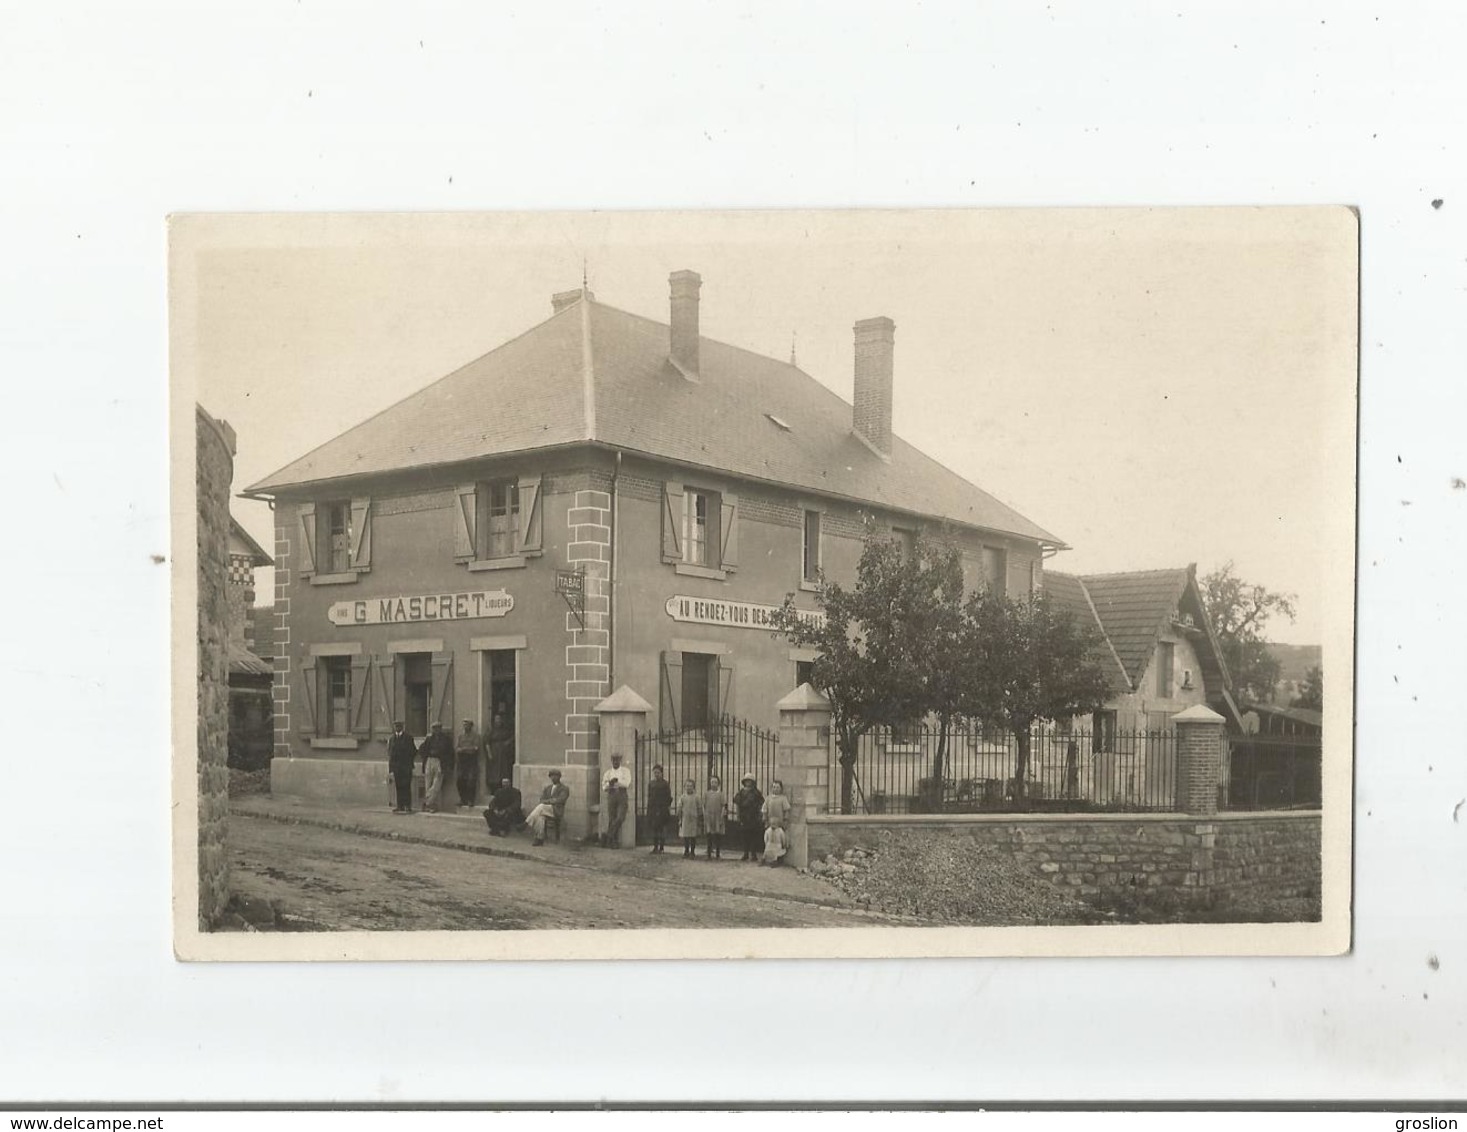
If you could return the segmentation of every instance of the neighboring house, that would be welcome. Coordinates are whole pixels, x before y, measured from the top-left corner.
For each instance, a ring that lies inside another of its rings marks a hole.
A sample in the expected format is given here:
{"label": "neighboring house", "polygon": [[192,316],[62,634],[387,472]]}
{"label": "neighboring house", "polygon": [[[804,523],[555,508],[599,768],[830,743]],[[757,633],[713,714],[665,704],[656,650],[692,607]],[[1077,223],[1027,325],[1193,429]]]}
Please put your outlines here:
{"label": "neighboring house", "polygon": [[229,542],[228,612],[229,696],[229,765],[242,768],[263,767],[271,757],[273,742],[272,666],[256,652],[256,623],[264,625],[266,655],[273,651],[269,619],[258,618],[254,608],[256,567],[273,565],[272,559],[231,515]]}
{"label": "neighboring house", "polygon": [[1193,564],[1183,568],[1079,576],[1047,571],[1044,577],[1045,594],[1101,636],[1094,656],[1109,681],[1109,698],[1088,722],[1091,752],[1097,759],[1116,761],[1094,775],[1096,781],[1115,783],[1122,793],[1159,795],[1174,779],[1174,715],[1194,705],[1202,703],[1223,715],[1231,732],[1242,732],[1242,718],[1232,697],[1228,672],[1205,611]]}
{"label": "neighboring house", "polygon": [[853,407],[791,363],[704,338],[699,334],[700,277],[684,270],[670,277],[670,321],[660,322],[605,306],[584,289],[553,295],[549,319],[254,484],[246,495],[273,500],[276,515],[275,790],[379,802],[384,741],[396,716],[420,736],[432,722],[472,718],[483,727],[500,710],[514,731],[515,773],[522,789],[538,788],[555,766],[573,791],[567,831],[584,831],[598,778],[598,701],[626,684],[655,706],[654,727],[695,730],[728,713],[773,729],[778,700],[807,676],[813,653],[792,648],[769,628],[768,615],[788,594],[814,614],[817,573],[850,580],[862,549],[866,516],[905,539],[942,525],[960,544],[966,578],[1018,595],[1041,587],[1043,556],[1064,546],[1059,539],[891,433],[894,324],[883,317],[855,323]]}

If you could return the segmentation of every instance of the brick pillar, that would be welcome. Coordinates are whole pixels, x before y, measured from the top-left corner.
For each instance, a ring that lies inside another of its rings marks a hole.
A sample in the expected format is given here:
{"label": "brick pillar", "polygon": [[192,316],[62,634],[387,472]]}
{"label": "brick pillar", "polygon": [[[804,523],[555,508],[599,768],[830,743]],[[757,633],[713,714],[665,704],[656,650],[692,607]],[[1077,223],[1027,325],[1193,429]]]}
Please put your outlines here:
{"label": "brick pillar", "polygon": [[[624,685],[596,706],[600,724],[600,772],[602,776],[611,768],[610,756],[614,753],[622,754],[624,766],[631,768],[633,787],[629,793],[627,818],[623,825],[618,845],[623,848],[635,847],[636,839],[635,789],[637,783],[641,783],[650,773],[650,767],[639,766],[636,757],[635,732],[647,730],[647,722],[652,706],[628,686]],[[603,798],[598,823],[598,832],[604,835],[607,829],[608,812]]]}
{"label": "brick pillar", "polygon": [[1180,812],[1198,815],[1216,814],[1224,734],[1224,717],[1199,703],[1176,715],[1173,719],[1177,734],[1177,789],[1175,808]]}
{"label": "brick pillar", "polygon": [[776,777],[782,781],[791,802],[789,864],[804,868],[809,861],[807,819],[810,814],[823,812],[828,808],[830,788],[829,752],[831,711],[829,700],[807,683],[785,696],[777,705],[780,715],[780,738],[776,761]]}

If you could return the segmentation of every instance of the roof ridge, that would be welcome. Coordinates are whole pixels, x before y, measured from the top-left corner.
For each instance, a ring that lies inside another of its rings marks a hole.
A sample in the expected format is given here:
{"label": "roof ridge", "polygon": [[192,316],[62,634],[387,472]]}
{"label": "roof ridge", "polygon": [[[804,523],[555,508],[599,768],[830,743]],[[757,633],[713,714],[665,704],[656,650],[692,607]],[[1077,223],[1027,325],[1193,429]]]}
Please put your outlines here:
{"label": "roof ridge", "polygon": [[1083,579],[1092,578],[1096,579],[1132,576],[1138,576],[1148,574],[1156,575],[1163,574],[1187,574],[1189,567],[1179,567],[1175,568],[1155,568],[1147,570],[1116,571],[1099,573],[1092,573],[1080,575],[1071,575]]}
{"label": "roof ridge", "polygon": [[248,496],[260,486],[294,465],[303,462],[349,433],[368,424],[409,401],[448,381],[490,356],[510,346],[565,315],[573,306],[568,306],[487,351],[479,354],[442,376],[392,402],[365,418],[347,427],[345,431],[337,434],[259,479],[241,492],[241,496]]}

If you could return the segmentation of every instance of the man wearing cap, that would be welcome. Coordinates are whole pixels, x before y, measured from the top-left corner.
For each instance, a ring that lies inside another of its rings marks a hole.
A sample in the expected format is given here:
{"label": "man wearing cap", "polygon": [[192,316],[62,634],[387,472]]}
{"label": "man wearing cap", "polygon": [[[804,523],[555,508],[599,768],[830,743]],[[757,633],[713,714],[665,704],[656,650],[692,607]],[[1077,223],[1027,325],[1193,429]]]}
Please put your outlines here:
{"label": "man wearing cap", "polygon": [[564,810],[570,794],[569,788],[561,783],[562,772],[556,768],[549,771],[550,784],[543,788],[539,803],[530,813],[527,819],[533,834],[533,845],[538,846],[543,845],[547,818],[554,817],[558,828],[563,820]]}
{"label": "man wearing cap", "polygon": [[480,762],[484,749],[484,741],[476,729],[473,720],[465,718],[463,722],[463,730],[456,736],[454,749],[456,764],[456,783],[460,807],[470,807],[475,803],[478,789]]}
{"label": "man wearing cap", "polygon": [[521,792],[513,786],[512,781],[509,777],[504,777],[500,786],[491,797],[489,805],[483,813],[490,835],[503,837],[508,836],[510,830],[524,823]]}
{"label": "man wearing cap", "polygon": [[628,793],[633,780],[630,768],[623,765],[621,752],[613,752],[610,756],[611,767],[604,774],[601,783],[603,801],[607,808],[607,824],[602,845],[611,848],[619,848],[621,831],[628,810]]}
{"label": "man wearing cap", "polygon": [[423,761],[423,772],[425,776],[425,789],[423,811],[437,813],[443,782],[445,764],[452,760],[453,746],[449,736],[444,732],[440,721],[431,724],[430,734],[425,740],[420,751]]}
{"label": "man wearing cap", "polygon": [[388,753],[389,769],[395,785],[396,803],[393,814],[411,813],[413,766],[417,751],[413,738],[405,733],[403,720],[395,720],[393,734],[388,741]]}

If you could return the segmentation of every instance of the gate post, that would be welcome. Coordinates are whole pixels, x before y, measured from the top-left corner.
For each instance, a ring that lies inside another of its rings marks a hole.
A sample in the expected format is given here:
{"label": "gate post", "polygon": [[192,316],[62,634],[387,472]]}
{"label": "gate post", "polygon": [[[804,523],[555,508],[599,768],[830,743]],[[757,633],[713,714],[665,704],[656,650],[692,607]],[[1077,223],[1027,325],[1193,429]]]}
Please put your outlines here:
{"label": "gate post", "polygon": [[[623,765],[631,769],[633,785],[627,793],[627,817],[621,828],[618,846],[625,848],[634,847],[636,842],[636,824],[635,801],[638,784],[642,782],[643,768],[637,765],[635,736],[637,731],[644,730],[652,706],[627,685],[623,685],[601,702],[595,708],[600,720],[599,771],[595,782],[598,792],[602,777],[611,768],[610,757],[612,753],[621,753]],[[606,834],[609,814],[605,800],[599,797],[597,833]]]}
{"label": "gate post", "polygon": [[1173,717],[1177,733],[1177,793],[1175,805],[1179,812],[1198,815],[1214,815],[1218,809],[1218,787],[1221,773],[1224,718],[1204,705],[1196,704]]}
{"label": "gate post", "polygon": [[780,714],[780,736],[776,762],[776,776],[782,781],[791,800],[788,863],[802,868],[808,865],[808,816],[826,809],[829,798],[829,749],[831,712],[830,701],[807,682],[784,697],[777,704]]}

